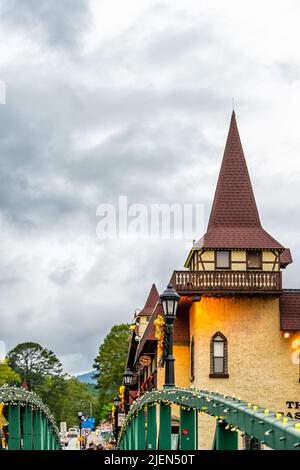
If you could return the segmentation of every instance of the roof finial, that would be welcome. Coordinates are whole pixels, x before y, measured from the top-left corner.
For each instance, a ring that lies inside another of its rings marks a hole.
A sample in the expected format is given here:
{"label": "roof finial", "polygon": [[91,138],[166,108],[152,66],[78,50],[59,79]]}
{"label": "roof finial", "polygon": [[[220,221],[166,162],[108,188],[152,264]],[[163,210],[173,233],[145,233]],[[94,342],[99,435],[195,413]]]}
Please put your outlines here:
{"label": "roof finial", "polygon": [[235,109],[235,99],[233,95],[232,100],[232,110],[234,113]]}

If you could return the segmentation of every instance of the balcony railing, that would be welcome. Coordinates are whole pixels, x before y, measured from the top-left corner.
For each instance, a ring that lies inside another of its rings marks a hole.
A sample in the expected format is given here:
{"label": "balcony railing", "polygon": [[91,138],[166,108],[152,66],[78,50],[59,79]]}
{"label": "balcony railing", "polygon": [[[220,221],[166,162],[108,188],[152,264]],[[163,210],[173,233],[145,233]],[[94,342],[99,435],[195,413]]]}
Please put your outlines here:
{"label": "balcony railing", "polygon": [[250,292],[254,293],[259,292],[277,293],[281,291],[282,287],[280,272],[245,271],[174,271],[171,281],[174,288],[180,293],[184,293],[188,294],[195,293],[214,293],[219,292],[221,293]]}

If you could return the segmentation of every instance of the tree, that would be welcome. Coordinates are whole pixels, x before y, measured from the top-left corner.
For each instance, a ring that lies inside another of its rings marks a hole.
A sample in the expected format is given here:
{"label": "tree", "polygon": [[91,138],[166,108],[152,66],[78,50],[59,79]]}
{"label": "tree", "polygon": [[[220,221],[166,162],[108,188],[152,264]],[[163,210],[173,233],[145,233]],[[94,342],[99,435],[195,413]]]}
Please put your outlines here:
{"label": "tree", "polygon": [[7,354],[8,361],[9,365],[16,373],[20,375],[22,381],[28,385],[29,389],[34,391],[37,385],[42,383],[46,377],[59,377],[62,373],[62,364],[54,353],[50,350],[36,343],[31,342],[27,342],[18,345]]}
{"label": "tree", "polygon": [[19,383],[21,382],[21,379],[19,375],[9,366],[8,361],[7,359],[3,361],[0,361],[0,386],[2,386],[6,384],[9,385]]}
{"label": "tree", "polygon": [[35,391],[52,412],[57,422],[66,421],[68,427],[77,426],[78,424],[78,418],[77,411],[82,410],[86,416],[89,415],[90,410],[90,406],[89,402],[92,402],[93,408],[93,412],[96,411],[97,397],[90,390],[88,384],[82,383],[75,378],[66,378],[59,376],[61,377],[47,377],[41,384],[37,386]]}
{"label": "tree", "polygon": [[111,414],[113,405],[113,401],[105,403],[101,404],[100,402],[101,407],[100,405],[99,410],[98,416],[99,422],[102,422],[107,419],[110,414]]}
{"label": "tree", "polygon": [[128,352],[128,345],[130,336],[128,324],[120,324],[112,327],[99,348],[99,352],[94,362],[95,375],[97,378],[99,393],[99,413],[102,417],[104,408],[107,404],[111,402],[113,397],[118,391],[123,379],[123,375],[126,363]]}

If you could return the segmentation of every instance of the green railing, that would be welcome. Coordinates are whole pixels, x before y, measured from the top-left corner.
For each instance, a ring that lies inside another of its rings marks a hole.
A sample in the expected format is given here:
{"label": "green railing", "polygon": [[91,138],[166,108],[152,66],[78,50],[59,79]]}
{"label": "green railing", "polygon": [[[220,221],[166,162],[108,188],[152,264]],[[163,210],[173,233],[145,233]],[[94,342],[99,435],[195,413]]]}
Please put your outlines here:
{"label": "green railing", "polygon": [[[51,414],[49,409],[36,394],[19,388],[0,387],[0,404],[4,405],[0,419],[2,423],[4,434],[7,437],[5,449],[9,450],[61,450],[59,431],[55,423],[54,417]],[[1,444],[0,448],[4,448]]]}
{"label": "green railing", "polygon": [[176,405],[180,406],[179,421],[179,436],[178,449],[183,450],[196,450],[198,445],[198,413],[205,413],[215,418],[216,424],[215,435],[212,450],[238,450],[238,430],[272,449],[283,450],[300,450],[300,422],[286,417],[279,413],[275,413],[258,406],[235,398],[203,390],[170,388],[157,391],[149,392],[144,395],[141,400],[132,406],[121,430],[117,447],[121,450],[171,450],[171,429],[172,423],[171,406]]}

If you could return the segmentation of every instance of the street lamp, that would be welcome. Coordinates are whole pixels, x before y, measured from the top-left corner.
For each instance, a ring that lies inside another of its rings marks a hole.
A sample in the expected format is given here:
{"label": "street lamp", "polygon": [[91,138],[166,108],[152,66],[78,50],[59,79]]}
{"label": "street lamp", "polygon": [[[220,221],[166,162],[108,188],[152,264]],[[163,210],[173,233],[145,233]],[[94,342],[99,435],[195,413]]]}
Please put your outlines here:
{"label": "street lamp", "polygon": [[83,413],[82,411],[78,411],[77,413],[79,421],[79,441],[80,451],[82,448],[82,444],[81,440],[82,434],[82,425]]}
{"label": "street lamp", "polygon": [[165,360],[166,363],[165,368],[165,382],[164,387],[175,387],[175,381],[174,364],[175,360],[173,356],[173,324],[175,320],[180,297],[176,291],[170,283],[167,288],[160,296],[160,300],[162,304],[167,327],[167,356]]}
{"label": "street lamp", "polygon": [[133,379],[133,375],[132,371],[128,368],[127,367],[123,375],[124,383],[125,387],[124,406],[125,415],[127,415],[129,410],[129,390]]}
{"label": "street lamp", "polygon": [[114,434],[116,443],[117,443],[118,435],[118,411],[120,403],[120,398],[121,397],[117,396],[113,399],[114,407],[115,407],[114,418]]}

